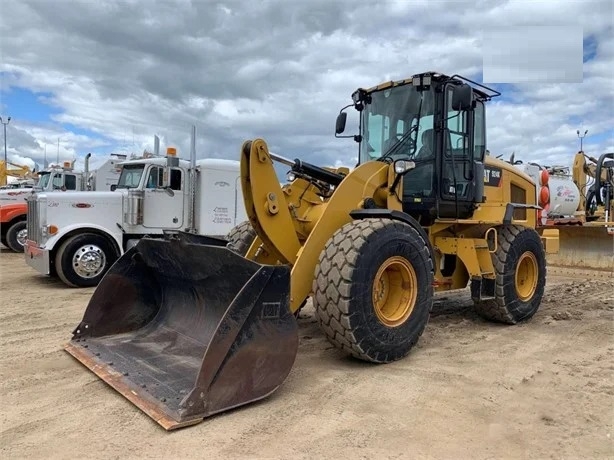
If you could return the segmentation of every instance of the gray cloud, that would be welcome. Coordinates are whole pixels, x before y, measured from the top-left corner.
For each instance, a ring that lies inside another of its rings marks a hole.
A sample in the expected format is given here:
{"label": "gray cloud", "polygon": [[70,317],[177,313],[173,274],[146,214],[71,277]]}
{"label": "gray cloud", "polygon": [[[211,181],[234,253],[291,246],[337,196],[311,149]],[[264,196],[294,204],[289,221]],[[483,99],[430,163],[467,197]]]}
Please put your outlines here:
{"label": "gray cloud", "polygon": [[[383,1],[377,2],[333,1],[153,1],[60,2],[4,0],[0,28],[4,46],[0,71],[7,73],[3,82],[54,94],[50,102],[62,110],[51,125],[21,124],[18,128],[30,136],[29,140],[9,134],[12,151],[24,154],[37,145],[39,162],[44,143],[62,137],[61,156],[69,159],[103,143],[90,137],[62,131],[57,123],[70,123],[110,138],[109,149],[140,151],[151,147],[154,133],[163,137],[163,145],[175,144],[183,155],[188,153],[190,124],[197,124],[199,156],[237,157],[242,141],[252,137],[263,137],[275,152],[291,157],[301,157],[313,163],[354,165],[358,147],[350,140],[333,138],[334,118],[354,89],[430,69],[476,77],[482,70],[482,23],[494,28],[510,24],[583,25],[585,35],[593,35],[598,39],[597,60],[584,66],[584,83],[576,85],[519,85],[515,101],[492,103],[488,116],[489,149],[507,156],[513,151],[530,161],[549,157],[562,163],[570,160],[576,147],[575,128],[568,119],[572,114],[582,120],[593,135],[613,129],[612,98],[614,58],[612,51],[612,3],[607,1],[569,2],[563,9],[557,1],[523,2],[491,1]],[[605,149],[610,140],[593,148]]]}

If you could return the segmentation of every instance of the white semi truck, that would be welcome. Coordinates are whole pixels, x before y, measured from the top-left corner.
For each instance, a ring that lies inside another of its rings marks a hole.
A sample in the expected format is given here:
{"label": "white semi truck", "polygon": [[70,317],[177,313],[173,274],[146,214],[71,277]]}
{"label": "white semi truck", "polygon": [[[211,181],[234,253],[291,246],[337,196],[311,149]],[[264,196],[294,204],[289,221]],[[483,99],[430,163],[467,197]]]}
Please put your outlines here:
{"label": "white semi truck", "polygon": [[116,189],[108,192],[40,193],[28,198],[27,240],[25,250],[25,261],[41,274],[57,276],[67,285],[73,287],[95,286],[115,261],[144,236],[163,236],[165,230],[185,231],[201,235],[223,237],[237,224],[247,219],[240,185],[240,165],[238,161],[219,159],[195,160],[195,132],[193,128],[190,161],[178,159],[174,149],[168,148],[167,156],[125,161],[121,163],[122,170]]}
{"label": "white semi truck", "polygon": [[127,156],[113,153],[97,170],[89,171],[90,152],[85,156],[85,166],[84,171],[74,171],[74,162],[65,162],[61,165],[52,165],[46,170],[39,172],[38,182],[32,187],[0,190],[0,242],[14,252],[22,252],[27,238],[26,222],[27,214],[26,198],[36,192],[49,192],[57,190],[71,193],[77,191],[97,191],[110,190],[117,183],[121,170],[119,165]]}
{"label": "white semi truck", "polygon": [[48,191],[97,191],[110,190],[113,185],[117,184],[121,170],[118,164],[125,160],[127,155],[113,154],[99,167],[94,170],[89,171],[89,161],[92,153],[88,153],[85,158],[85,167],[83,171],[74,171],[74,161],[61,164],[53,164],[48,168],[38,173],[38,182],[32,187],[0,190],[0,206],[16,202],[23,202],[25,198],[33,192]]}

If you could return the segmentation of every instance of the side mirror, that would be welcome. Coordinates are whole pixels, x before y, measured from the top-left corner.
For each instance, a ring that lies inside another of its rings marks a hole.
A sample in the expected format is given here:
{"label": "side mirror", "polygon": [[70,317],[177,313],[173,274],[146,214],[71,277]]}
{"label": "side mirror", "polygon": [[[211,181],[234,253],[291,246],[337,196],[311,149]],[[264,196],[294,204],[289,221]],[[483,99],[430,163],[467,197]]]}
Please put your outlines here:
{"label": "side mirror", "polygon": [[110,186],[110,189],[111,191],[115,191],[117,188],[117,184],[114,184]]}
{"label": "side mirror", "polygon": [[346,125],[347,118],[347,114],[346,112],[342,112],[337,116],[336,123],[335,134],[340,134],[344,132]]}
{"label": "side mirror", "polygon": [[461,84],[461,85],[454,87],[452,98],[452,109],[458,111],[466,111],[472,109],[473,105],[473,90],[471,86],[467,84]]}

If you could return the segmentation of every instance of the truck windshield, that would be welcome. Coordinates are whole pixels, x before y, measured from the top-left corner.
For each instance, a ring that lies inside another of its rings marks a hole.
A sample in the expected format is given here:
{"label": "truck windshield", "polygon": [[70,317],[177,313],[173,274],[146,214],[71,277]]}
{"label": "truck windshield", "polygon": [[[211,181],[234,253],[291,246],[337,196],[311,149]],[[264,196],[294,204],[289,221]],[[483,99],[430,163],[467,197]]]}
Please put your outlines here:
{"label": "truck windshield", "polygon": [[419,159],[433,141],[433,132],[434,96],[432,91],[418,91],[415,86],[405,85],[372,92],[371,97],[371,102],[366,104],[361,114],[362,136],[360,147],[360,164],[386,155],[396,158],[401,157]]}
{"label": "truck windshield", "polygon": [[52,175],[48,172],[42,172],[41,171],[39,180],[37,186],[42,189],[46,189],[46,188],[49,183],[51,176]]}
{"label": "truck windshield", "polygon": [[135,188],[139,186],[144,169],[144,165],[125,165],[122,167],[122,171],[118,181],[117,188]]}

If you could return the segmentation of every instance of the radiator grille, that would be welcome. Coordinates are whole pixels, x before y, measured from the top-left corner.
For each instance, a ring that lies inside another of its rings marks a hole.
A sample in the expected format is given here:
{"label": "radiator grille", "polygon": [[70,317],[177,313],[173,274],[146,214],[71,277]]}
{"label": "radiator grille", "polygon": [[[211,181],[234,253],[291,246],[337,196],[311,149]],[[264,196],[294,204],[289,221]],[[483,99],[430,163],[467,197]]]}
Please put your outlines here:
{"label": "radiator grille", "polygon": [[33,197],[27,200],[27,238],[32,241],[36,242],[38,246],[40,240],[40,233],[41,231],[39,219],[39,203],[37,199]]}

